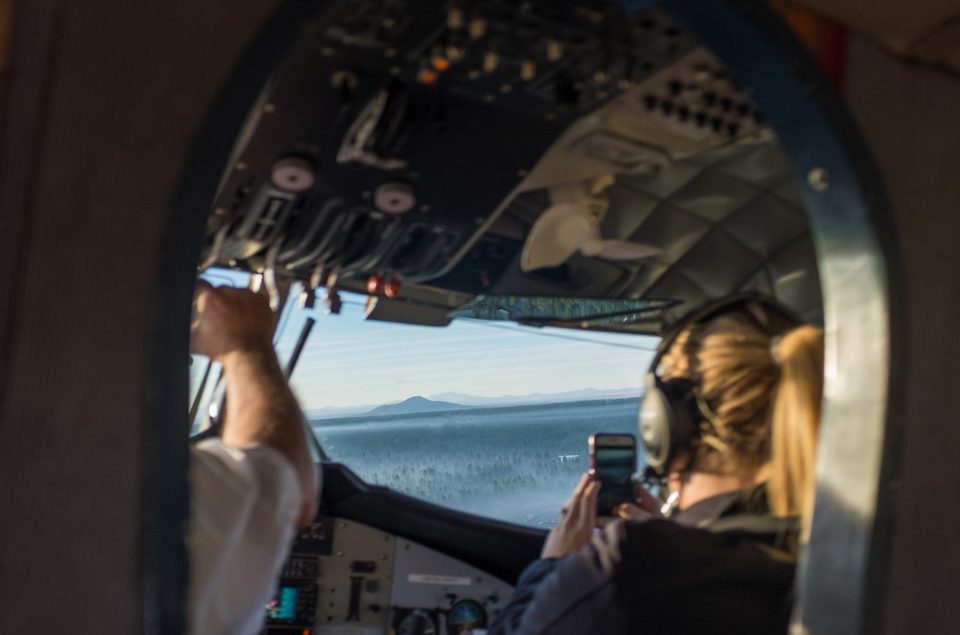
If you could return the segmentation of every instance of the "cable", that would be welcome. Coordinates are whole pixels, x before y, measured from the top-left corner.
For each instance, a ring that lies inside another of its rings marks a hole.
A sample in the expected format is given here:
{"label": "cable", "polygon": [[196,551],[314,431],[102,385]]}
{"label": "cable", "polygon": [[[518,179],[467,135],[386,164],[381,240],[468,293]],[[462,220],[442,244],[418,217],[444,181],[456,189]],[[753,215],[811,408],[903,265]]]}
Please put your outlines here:
{"label": "cable", "polygon": [[[617,348],[622,348],[647,352],[653,352],[657,351],[657,346],[646,347],[596,340],[557,333],[549,333],[527,327],[519,326],[515,327],[504,324],[496,324],[485,320],[474,318],[458,317],[455,321],[467,322],[486,327],[528,335],[553,338]],[[344,300],[343,305],[363,307],[363,303]]]}

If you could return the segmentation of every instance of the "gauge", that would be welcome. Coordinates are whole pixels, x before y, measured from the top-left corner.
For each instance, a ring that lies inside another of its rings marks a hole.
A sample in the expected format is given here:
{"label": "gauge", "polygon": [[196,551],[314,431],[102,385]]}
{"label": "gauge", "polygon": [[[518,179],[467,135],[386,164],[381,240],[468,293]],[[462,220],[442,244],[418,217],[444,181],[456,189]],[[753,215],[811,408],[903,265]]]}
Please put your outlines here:
{"label": "gauge", "polygon": [[466,599],[456,602],[450,609],[447,616],[447,631],[448,635],[465,635],[472,634],[475,629],[485,629],[487,624],[487,615],[485,609],[477,602],[473,600]]}
{"label": "gauge", "polygon": [[437,629],[434,621],[430,614],[425,611],[417,609],[410,612],[401,622],[397,630],[397,635],[437,635]]}

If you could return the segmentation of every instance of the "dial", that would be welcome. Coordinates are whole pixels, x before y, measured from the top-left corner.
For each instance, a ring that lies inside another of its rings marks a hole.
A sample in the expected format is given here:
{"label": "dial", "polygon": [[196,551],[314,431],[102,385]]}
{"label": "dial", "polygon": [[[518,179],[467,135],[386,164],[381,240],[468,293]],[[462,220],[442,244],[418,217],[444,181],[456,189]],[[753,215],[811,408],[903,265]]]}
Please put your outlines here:
{"label": "dial", "polygon": [[429,613],[425,611],[417,609],[410,612],[401,622],[397,630],[397,635],[437,635],[437,630],[435,622]]}
{"label": "dial", "polygon": [[457,602],[453,605],[447,615],[447,631],[448,635],[465,635],[472,634],[475,629],[485,629],[487,625],[487,615],[485,609],[477,602],[473,600],[465,599]]}

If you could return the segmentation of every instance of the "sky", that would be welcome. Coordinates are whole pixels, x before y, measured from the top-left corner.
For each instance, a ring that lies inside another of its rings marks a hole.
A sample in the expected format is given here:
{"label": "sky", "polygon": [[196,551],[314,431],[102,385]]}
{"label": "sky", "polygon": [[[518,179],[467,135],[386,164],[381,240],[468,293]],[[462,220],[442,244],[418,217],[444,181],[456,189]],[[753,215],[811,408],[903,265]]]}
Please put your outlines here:
{"label": "sky", "polygon": [[[363,320],[363,303],[366,296],[343,293],[344,305],[340,315],[327,315],[321,300],[315,310],[292,309],[284,321],[277,348],[281,361],[285,362],[308,315],[317,320],[291,381],[303,408],[309,412],[324,408],[393,403],[414,396],[428,397],[445,393],[463,393],[476,396],[526,395],[536,393],[553,394],[590,388],[607,389],[640,388],[657,339],[641,336],[526,327],[507,322],[456,320],[448,327],[428,327]],[[227,281],[213,278],[215,285]]]}

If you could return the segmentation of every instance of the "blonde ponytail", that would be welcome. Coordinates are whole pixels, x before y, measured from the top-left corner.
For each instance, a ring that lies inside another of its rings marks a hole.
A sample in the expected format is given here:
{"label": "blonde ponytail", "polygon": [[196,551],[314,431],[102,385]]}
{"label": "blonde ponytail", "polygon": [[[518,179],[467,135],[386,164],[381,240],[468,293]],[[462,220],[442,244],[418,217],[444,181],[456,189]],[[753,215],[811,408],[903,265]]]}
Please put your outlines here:
{"label": "blonde ponytail", "polygon": [[808,519],[812,516],[815,477],[814,472],[823,386],[823,331],[812,326],[801,326],[789,332],[771,344],[772,357],[780,368],[772,410],[770,460],[766,470],[768,503],[775,516],[802,516]]}

